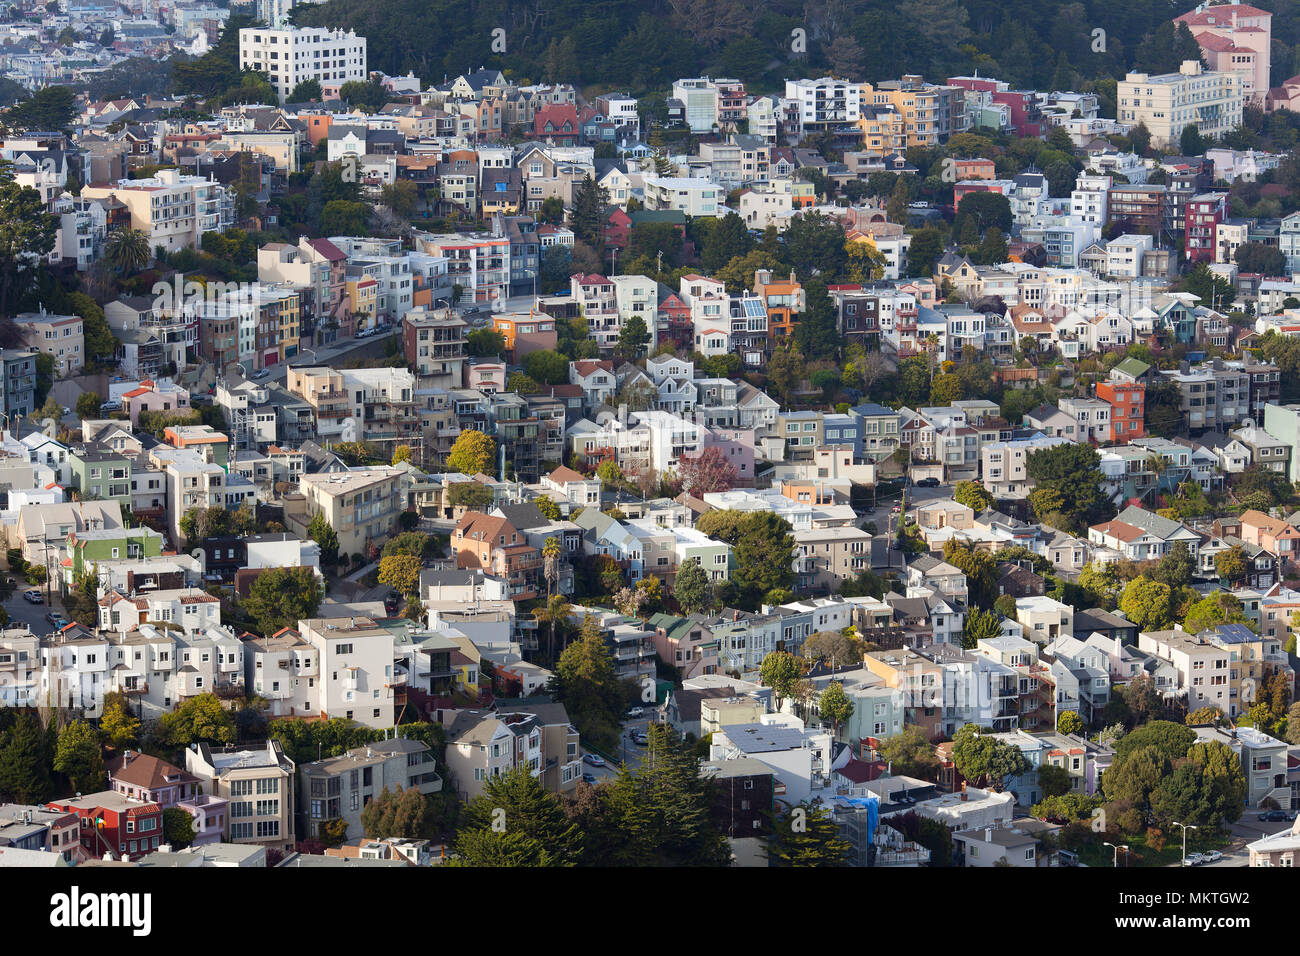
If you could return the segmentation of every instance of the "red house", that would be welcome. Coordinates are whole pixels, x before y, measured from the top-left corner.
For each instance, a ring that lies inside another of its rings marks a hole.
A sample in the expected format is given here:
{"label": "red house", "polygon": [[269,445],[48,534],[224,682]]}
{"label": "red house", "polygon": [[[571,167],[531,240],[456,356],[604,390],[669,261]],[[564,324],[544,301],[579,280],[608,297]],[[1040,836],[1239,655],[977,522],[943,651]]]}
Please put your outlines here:
{"label": "red house", "polygon": [[605,243],[607,247],[621,249],[626,248],[629,238],[632,225],[631,217],[624,209],[615,206],[610,209],[603,227]]}
{"label": "red house", "polygon": [[1134,438],[1145,437],[1144,413],[1145,405],[1145,385],[1141,383],[1108,380],[1096,383],[1096,398],[1109,402],[1111,407],[1112,440],[1116,442],[1127,442]]}
{"label": "red house", "polygon": [[534,117],[534,138],[556,145],[576,145],[579,137],[579,123],[576,108],[571,104],[554,104],[538,110]]}
{"label": "red house", "polygon": [[47,804],[48,809],[77,814],[81,822],[80,845],[88,858],[102,858],[106,852],[118,857],[124,854],[134,861],[157,849],[163,838],[162,823],[163,808],[157,803],[133,800],[115,791],[103,791],[71,799],[52,801]]}
{"label": "red house", "polygon": [[689,350],[692,346],[693,334],[693,324],[690,308],[676,292],[669,291],[658,304],[657,314],[659,329],[665,331],[668,337],[680,348]]}
{"label": "red house", "polygon": [[1215,257],[1215,245],[1218,225],[1224,221],[1226,206],[1224,193],[1206,193],[1188,199],[1186,207],[1185,254],[1189,263],[1212,262]]}

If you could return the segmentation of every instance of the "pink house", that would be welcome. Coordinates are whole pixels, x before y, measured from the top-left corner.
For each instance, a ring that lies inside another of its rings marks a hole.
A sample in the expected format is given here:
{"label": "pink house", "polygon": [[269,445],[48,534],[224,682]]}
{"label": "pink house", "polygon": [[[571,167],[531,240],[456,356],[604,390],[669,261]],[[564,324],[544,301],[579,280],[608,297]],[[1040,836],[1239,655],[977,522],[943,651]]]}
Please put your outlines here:
{"label": "pink house", "polygon": [[182,411],[190,409],[190,394],[185,390],[172,384],[160,385],[151,380],[145,379],[134,389],[123,394],[122,398],[123,408],[129,415],[132,426],[137,425],[140,411]]}
{"label": "pink house", "polygon": [[221,842],[226,828],[229,799],[212,795],[197,795],[177,803],[177,808],[188,812],[193,819],[195,838],[190,845],[195,846]]}
{"label": "pink house", "polygon": [[736,487],[752,487],[754,482],[755,454],[753,429],[732,429],[720,427],[709,427],[703,441],[703,448],[717,447],[735,468],[737,476]]}

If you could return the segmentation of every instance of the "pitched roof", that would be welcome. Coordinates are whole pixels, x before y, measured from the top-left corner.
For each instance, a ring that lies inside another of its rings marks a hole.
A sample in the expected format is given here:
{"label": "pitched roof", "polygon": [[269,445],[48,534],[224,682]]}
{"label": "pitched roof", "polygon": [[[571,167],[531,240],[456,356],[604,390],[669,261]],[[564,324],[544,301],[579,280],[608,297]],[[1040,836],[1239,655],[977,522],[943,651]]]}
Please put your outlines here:
{"label": "pitched roof", "polygon": [[161,758],[129,750],[109,761],[107,768],[109,774],[114,781],[120,781],[143,789],[152,790],[170,784],[196,781],[195,777]]}

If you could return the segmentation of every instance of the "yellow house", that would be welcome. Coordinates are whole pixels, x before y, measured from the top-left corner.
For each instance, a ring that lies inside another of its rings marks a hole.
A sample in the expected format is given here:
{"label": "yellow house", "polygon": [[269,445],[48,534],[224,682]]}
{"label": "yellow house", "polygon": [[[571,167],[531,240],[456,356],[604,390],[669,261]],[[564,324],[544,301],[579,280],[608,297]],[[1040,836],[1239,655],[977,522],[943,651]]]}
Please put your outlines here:
{"label": "yellow house", "polygon": [[357,323],[358,330],[374,324],[378,309],[379,283],[374,277],[362,275],[354,278],[349,277],[346,282],[346,293],[348,301],[348,308],[351,314],[359,317],[366,316],[364,320],[359,319]]}

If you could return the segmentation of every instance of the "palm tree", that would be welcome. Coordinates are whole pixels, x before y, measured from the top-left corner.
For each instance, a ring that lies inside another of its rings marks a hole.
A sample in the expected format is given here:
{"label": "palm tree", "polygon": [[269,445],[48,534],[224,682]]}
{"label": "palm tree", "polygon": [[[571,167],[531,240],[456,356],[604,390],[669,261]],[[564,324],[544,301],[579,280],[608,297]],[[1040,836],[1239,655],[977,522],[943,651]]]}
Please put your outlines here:
{"label": "palm tree", "polygon": [[566,622],[572,609],[566,598],[560,594],[555,594],[548,598],[546,605],[536,608],[532,614],[539,623],[547,623],[549,627],[548,652],[550,661],[553,665],[555,661],[554,650],[554,640],[556,624]]}
{"label": "palm tree", "polygon": [[558,575],[558,562],[562,552],[560,541],[555,537],[548,537],[544,543],[542,551],[544,559],[544,575],[548,585],[548,599],[554,590],[555,580]]}
{"label": "palm tree", "polygon": [[115,231],[108,239],[104,248],[104,258],[118,269],[126,273],[138,271],[148,264],[150,257],[149,238],[142,230],[128,228]]}

